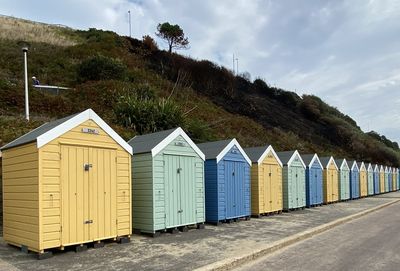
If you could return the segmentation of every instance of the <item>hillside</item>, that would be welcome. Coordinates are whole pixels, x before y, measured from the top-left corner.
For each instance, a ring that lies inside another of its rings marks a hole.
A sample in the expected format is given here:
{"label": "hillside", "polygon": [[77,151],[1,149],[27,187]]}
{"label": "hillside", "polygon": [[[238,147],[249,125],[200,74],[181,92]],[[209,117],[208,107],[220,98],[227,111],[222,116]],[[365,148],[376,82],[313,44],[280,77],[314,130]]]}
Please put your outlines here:
{"label": "hillside", "polygon": [[[161,50],[151,43],[120,36],[112,32],[93,29],[84,31],[32,22],[6,17],[0,17],[0,142],[0,146],[47,121],[92,108],[127,140],[136,134],[183,126],[196,142],[235,137],[245,146],[254,146],[270,143],[278,150],[298,149],[303,152],[314,152],[396,166],[400,166],[400,152],[397,144],[374,132],[363,133],[354,120],[314,96],[299,96],[292,92],[272,87],[259,78],[252,82],[241,76],[236,76],[226,69],[206,60],[199,61]],[[23,80],[23,61],[21,48],[24,44],[29,46],[29,75],[38,77],[42,84],[65,86],[72,88],[59,95],[55,95],[30,89],[30,104],[32,121],[28,123],[23,119],[24,99]]]}

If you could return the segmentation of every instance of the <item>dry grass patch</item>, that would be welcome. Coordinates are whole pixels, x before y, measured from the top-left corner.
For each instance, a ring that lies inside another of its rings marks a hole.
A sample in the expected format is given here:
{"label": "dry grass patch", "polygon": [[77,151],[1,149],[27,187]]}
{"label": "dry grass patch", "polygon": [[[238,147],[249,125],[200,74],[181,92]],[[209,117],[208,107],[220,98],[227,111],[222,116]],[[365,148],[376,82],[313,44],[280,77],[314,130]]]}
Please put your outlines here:
{"label": "dry grass patch", "polygon": [[41,42],[59,46],[71,46],[76,44],[77,42],[66,36],[62,34],[63,28],[59,26],[49,25],[50,24],[39,23],[27,20],[5,16],[0,16],[0,39],[9,40],[31,42]]}

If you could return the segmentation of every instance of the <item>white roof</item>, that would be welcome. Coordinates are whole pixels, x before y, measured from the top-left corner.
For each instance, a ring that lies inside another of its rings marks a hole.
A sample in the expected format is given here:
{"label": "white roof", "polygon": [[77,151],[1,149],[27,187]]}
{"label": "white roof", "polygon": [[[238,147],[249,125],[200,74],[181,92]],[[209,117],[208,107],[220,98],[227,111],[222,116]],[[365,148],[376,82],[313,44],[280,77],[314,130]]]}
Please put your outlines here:
{"label": "white roof", "polygon": [[363,168],[366,172],[367,169],[364,162],[361,162],[361,167],[360,165],[359,171],[363,170]]}
{"label": "white roof", "polygon": [[339,168],[340,168],[341,171],[346,164],[347,168],[349,168],[349,166],[346,159],[344,158]]}
{"label": "white roof", "polygon": [[379,165],[375,164],[374,171],[375,172],[379,172],[380,168],[379,169]]}
{"label": "white roof", "polygon": [[367,171],[371,172],[375,171],[374,170],[371,163],[368,163]]}
{"label": "white roof", "polygon": [[178,128],[166,137],[151,150],[152,156],[153,157],[154,157],[166,147],[174,140],[181,135],[184,139],[193,149],[200,157],[203,160],[205,160],[205,155],[183,130],[180,126]]}
{"label": "white roof", "polygon": [[317,154],[315,153],[313,157],[308,166],[311,167],[315,161],[317,161],[321,168],[322,170],[323,168],[323,167]]}
{"label": "white roof", "polygon": [[327,162],[325,166],[324,164],[324,168],[328,168],[328,167],[333,161],[334,167],[335,165],[336,170],[339,170],[337,165],[333,157],[334,156],[330,156],[329,161],[328,159],[328,164]]}
{"label": "white roof", "polygon": [[351,167],[351,169],[352,171],[356,169],[358,170],[356,171],[360,171],[356,161],[353,161],[353,163]]}
{"label": "white roof", "polygon": [[292,156],[289,160],[287,164],[289,166],[290,166],[292,162],[293,162],[296,157],[296,155],[299,159],[304,168],[306,168],[306,166],[298,151],[296,149]]}
{"label": "white roof", "polygon": [[384,174],[385,170],[385,169],[383,165],[381,165],[380,168],[380,172],[383,172]]}
{"label": "white roof", "polygon": [[123,148],[132,155],[132,147],[123,139],[107,124],[91,109],[87,109],[59,125],[43,134],[37,137],[37,147],[39,148],[43,146],[67,132],[79,125],[88,120],[92,120],[112,138]]}
{"label": "white roof", "polygon": [[4,146],[1,148],[10,148],[24,144],[36,141],[37,148],[41,148],[48,143],[57,138],[79,125],[88,120],[92,120],[114,140],[124,149],[132,155],[132,147],[122,138],[107,124],[91,109],[88,109],[82,112],[62,119],[47,123],[18,138]]}
{"label": "white roof", "polygon": [[233,146],[236,146],[237,148],[241,153],[248,163],[250,165],[252,164],[250,159],[240,145],[236,139],[234,139],[236,138],[232,139],[230,143],[217,155],[216,160],[217,163],[226,155]]}

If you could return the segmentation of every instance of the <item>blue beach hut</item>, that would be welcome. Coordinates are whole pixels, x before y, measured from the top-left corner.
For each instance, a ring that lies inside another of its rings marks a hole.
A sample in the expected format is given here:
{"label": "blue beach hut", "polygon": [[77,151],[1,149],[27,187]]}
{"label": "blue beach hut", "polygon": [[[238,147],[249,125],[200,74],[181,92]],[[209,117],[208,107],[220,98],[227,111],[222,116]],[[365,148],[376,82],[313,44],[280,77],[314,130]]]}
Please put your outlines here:
{"label": "blue beach hut", "polygon": [[306,166],[306,207],[310,207],[323,204],[323,167],[319,159],[317,154],[306,154],[301,156]]}
{"label": "blue beach hut", "polygon": [[380,170],[378,165],[376,164],[372,167],[374,168],[373,171],[374,190],[374,194],[380,194],[380,179],[379,181],[380,174]]}
{"label": "blue beach hut", "polygon": [[356,199],[360,197],[360,185],[359,172],[359,168],[356,161],[351,161],[350,164],[351,165],[350,172],[350,195],[351,199]]}
{"label": "blue beach hut", "polygon": [[205,199],[206,221],[217,224],[222,221],[237,219],[243,217],[247,219],[250,218],[251,212],[250,207],[250,173],[251,161],[239,144],[236,139],[204,143],[197,145],[205,155]]}

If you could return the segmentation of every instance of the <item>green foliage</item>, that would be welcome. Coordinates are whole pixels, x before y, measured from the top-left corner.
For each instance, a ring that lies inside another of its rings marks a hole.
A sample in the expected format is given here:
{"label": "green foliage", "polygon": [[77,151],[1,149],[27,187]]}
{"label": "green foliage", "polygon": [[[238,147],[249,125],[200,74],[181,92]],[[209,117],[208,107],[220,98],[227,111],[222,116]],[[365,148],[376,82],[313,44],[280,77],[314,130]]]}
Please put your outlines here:
{"label": "green foliage", "polygon": [[122,80],[126,79],[127,73],[127,67],[120,60],[108,57],[99,54],[89,58],[85,60],[79,65],[78,70],[78,79],[82,82],[96,80],[111,80],[113,79],[118,80]]}
{"label": "green foliage", "polygon": [[156,35],[161,38],[165,40],[168,44],[169,49],[169,53],[171,53],[173,48],[174,49],[184,49],[188,48],[189,42],[182,29],[179,25],[172,25],[168,22],[164,22],[164,23],[158,25],[157,27],[157,31]]}
{"label": "green foliage", "polygon": [[158,50],[158,46],[156,42],[151,36],[147,35],[144,35],[142,39],[143,45],[145,48],[152,52]]}
{"label": "green foliage", "polygon": [[88,43],[99,43],[112,45],[117,46],[121,46],[123,45],[123,41],[121,37],[116,34],[115,32],[109,31],[100,30],[95,28],[89,28],[89,30],[88,31],[84,31],[78,30],[77,33],[81,36],[82,36],[84,40]]}
{"label": "green foliage", "polygon": [[374,131],[371,131],[367,133],[369,136],[383,143],[387,146],[393,149],[398,150],[399,150],[399,146],[397,142],[393,142],[385,137],[384,135],[380,135],[380,134]]}
{"label": "green foliage", "polygon": [[[23,60],[21,56],[21,44],[15,40],[5,39],[0,41],[0,128],[0,146],[18,137],[46,121],[79,112],[91,107],[126,140],[138,133],[147,133],[182,126],[196,142],[208,141],[236,137],[245,146],[254,146],[269,143],[280,150],[298,149],[304,152],[314,152],[383,164],[400,165],[400,154],[397,143],[377,134],[364,134],[354,120],[315,96],[305,95],[302,100],[296,93],[271,86],[259,78],[251,82],[242,76],[234,76],[230,70],[207,60],[198,60],[158,50],[153,39],[147,35],[141,40],[119,36],[113,32],[94,29],[85,31],[61,30],[63,36],[73,40],[73,44],[60,46],[50,42],[31,42],[29,53],[29,74],[37,76],[42,83],[73,88],[57,96],[30,89],[30,101],[32,122],[26,123],[23,118],[24,100],[23,81]],[[77,80],[81,72],[83,76]]]}
{"label": "green foliage", "polygon": [[114,110],[117,122],[125,127],[133,130],[140,134],[149,133],[183,126],[185,120],[181,110],[172,100],[166,99],[158,99],[144,98],[134,94],[125,96],[121,96]]}
{"label": "green foliage", "polygon": [[204,142],[216,140],[218,139],[214,137],[212,132],[207,123],[197,119],[191,119],[186,122],[185,131],[186,129],[191,138],[197,142]]}

